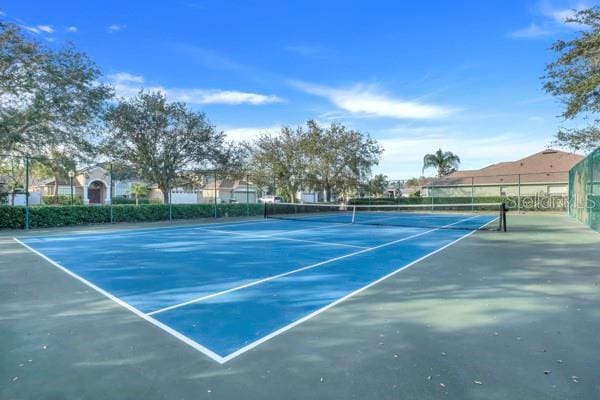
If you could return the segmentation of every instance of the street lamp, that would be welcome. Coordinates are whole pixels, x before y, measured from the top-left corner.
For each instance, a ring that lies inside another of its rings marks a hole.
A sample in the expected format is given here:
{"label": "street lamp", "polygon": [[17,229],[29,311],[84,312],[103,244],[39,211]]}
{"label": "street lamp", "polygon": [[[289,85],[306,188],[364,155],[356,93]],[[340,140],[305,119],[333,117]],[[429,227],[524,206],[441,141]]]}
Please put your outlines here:
{"label": "street lamp", "polygon": [[71,204],[72,206],[74,201],[73,186],[73,179],[75,175],[75,172],[72,170],[71,169],[68,173],[68,175],[70,179],[70,190]]}

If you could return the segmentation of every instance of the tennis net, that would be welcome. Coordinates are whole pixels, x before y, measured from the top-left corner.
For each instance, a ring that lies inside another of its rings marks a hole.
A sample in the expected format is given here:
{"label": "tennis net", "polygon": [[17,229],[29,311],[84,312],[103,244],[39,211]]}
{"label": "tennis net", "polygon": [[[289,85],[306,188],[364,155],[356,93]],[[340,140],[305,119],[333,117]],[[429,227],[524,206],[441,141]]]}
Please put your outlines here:
{"label": "tennis net", "polygon": [[274,219],[293,220],[323,223],[336,223],[411,227],[445,229],[480,230],[506,230],[506,206],[502,203],[457,204],[405,205],[357,205],[335,204],[318,204],[266,203],[264,211],[265,219]]}

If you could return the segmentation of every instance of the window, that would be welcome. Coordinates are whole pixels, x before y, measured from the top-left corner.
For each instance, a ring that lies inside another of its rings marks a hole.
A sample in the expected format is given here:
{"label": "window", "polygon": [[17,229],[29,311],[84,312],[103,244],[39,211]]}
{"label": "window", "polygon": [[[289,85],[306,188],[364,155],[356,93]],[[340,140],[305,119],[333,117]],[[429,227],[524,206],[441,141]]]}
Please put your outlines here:
{"label": "window", "polygon": [[500,196],[507,196],[508,190],[509,189],[505,186],[501,186],[503,187],[500,187]]}

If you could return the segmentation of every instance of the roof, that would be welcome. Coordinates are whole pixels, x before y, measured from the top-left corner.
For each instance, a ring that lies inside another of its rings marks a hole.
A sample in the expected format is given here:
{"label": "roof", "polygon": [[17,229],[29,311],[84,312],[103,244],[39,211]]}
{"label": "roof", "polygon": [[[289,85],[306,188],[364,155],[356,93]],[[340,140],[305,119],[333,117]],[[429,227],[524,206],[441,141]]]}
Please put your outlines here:
{"label": "roof", "polygon": [[435,181],[432,186],[446,186],[480,184],[536,183],[563,182],[568,182],[568,171],[584,157],[580,155],[558,150],[548,149],[515,161],[493,164],[477,170],[456,171]]}
{"label": "roof", "polygon": [[[53,178],[47,178],[49,179],[42,180],[31,186],[54,186],[55,184],[55,179]],[[61,186],[70,186],[70,181],[68,180],[59,178],[58,181],[58,185]],[[81,187],[78,182],[75,180],[73,182],[73,186],[76,187]]]}

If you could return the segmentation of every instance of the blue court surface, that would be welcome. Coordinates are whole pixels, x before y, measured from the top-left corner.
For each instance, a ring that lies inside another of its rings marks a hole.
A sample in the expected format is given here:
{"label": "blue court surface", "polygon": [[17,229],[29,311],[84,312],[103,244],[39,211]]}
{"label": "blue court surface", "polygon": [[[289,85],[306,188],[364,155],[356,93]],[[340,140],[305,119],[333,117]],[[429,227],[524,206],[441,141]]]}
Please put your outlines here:
{"label": "blue court surface", "polygon": [[[305,221],[267,220],[173,227],[21,238],[16,240],[63,270],[142,317],[217,361],[223,363],[302,322],[370,286],[469,235],[473,230],[319,223]],[[453,214],[445,217],[459,225],[467,220],[469,224],[484,225],[493,221],[495,217],[486,215],[468,216]]]}

